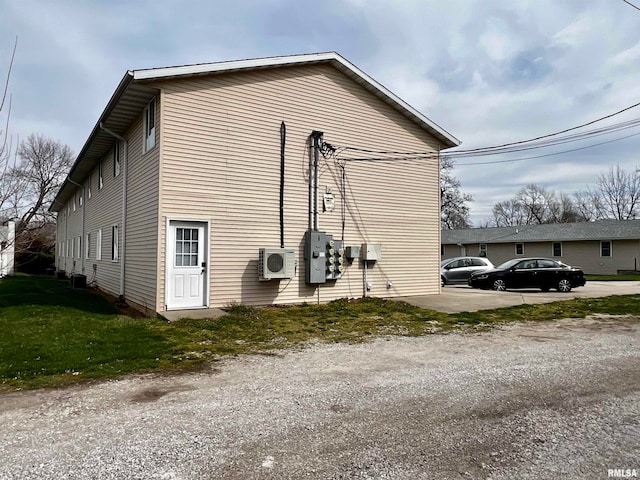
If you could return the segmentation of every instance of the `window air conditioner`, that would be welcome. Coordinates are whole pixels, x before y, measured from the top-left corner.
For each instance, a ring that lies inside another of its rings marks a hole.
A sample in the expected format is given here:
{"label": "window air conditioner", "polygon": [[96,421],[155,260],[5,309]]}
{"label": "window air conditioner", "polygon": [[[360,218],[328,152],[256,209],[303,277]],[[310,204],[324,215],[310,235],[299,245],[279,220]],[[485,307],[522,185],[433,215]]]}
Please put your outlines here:
{"label": "window air conditioner", "polygon": [[289,279],[294,277],[295,271],[295,253],[293,249],[281,248],[259,248],[258,272],[260,281],[266,281],[274,279]]}

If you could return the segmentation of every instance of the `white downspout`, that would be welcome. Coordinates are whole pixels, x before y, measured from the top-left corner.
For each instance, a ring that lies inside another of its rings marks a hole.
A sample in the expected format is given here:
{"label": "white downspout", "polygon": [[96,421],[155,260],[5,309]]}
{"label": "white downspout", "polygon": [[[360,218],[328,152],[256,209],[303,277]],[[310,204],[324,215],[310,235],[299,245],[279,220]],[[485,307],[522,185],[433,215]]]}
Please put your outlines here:
{"label": "white downspout", "polygon": [[101,121],[98,127],[118,140],[123,142],[123,158],[121,164],[121,169],[123,177],[122,182],[122,212],[121,221],[122,229],[122,243],[119,254],[121,256],[120,269],[120,283],[119,300],[124,302],[125,284],[125,263],[126,241],[126,223],[127,201],[127,175],[128,153],[128,143],[125,138],[111,131],[104,127]]}

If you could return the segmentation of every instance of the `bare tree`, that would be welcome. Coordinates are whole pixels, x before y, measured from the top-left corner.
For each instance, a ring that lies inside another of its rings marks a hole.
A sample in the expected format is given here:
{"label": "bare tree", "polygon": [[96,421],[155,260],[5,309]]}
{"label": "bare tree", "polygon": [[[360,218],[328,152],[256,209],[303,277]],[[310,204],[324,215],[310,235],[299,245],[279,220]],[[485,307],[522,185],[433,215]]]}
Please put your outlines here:
{"label": "bare tree", "polygon": [[640,173],[637,168],[631,172],[627,172],[618,165],[610,167],[607,172],[599,174],[596,184],[585,191],[576,194],[581,210],[590,211],[590,218],[595,219],[606,219],[604,218],[623,220],[639,218],[640,212]]}
{"label": "bare tree", "polygon": [[467,228],[471,226],[469,219],[469,208],[465,203],[474,200],[471,195],[462,193],[460,189],[461,183],[452,173],[454,161],[451,157],[441,157],[440,174],[441,221],[441,229],[458,229]]}
{"label": "bare tree", "polygon": [[48,207],[52,203],[56,193],[62,185],[74,160],[73,154],[70,147],[40,134],[31,134],[26,141],[21,142],[18,151],[19,163],[9,171],[9,176],[15,183],[20,185],[21,191],[16,208],[21,217],[17,226],[17,235],[33,224],[42,225],[52,222],[54,219],[48,211]]}
{"label": "bare tree", "polygon": [[585,218],[576,207],[570,197],[564,194],[557,195],[554,191],[535,184],[530,184],[521,189],[512,199],[496,203],[492,211],[492,222],[496,227],[509,226],[574,222],[585,221]]}
{"label": "bare tree", "polygon": [[516,198],[496,203],[492,210],[492,217],[490,225],[498,227],[513,226],[522,225],[526,223],[526,215],[522,206]]}

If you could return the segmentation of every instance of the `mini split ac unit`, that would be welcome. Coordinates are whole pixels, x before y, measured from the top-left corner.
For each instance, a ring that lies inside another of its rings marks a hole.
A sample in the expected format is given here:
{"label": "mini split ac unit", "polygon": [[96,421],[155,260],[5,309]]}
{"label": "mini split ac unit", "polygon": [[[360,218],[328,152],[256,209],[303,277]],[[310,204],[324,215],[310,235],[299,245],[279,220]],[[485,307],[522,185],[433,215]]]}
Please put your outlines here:
{"label": "mini split ac unit", "polygon": [[274,279],[289,279],[294,277],[295,273],[295,253],[293,249],[281,248],[259,248],[258,272],[260,281],[266,281]]}

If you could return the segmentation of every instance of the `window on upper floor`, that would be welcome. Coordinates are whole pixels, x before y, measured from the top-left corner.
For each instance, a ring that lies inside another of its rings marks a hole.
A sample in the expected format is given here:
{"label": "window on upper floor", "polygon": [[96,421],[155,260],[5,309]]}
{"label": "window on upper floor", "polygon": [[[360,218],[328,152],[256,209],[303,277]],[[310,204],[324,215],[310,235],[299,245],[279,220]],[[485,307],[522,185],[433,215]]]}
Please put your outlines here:
{"label": "window on upper floor", "polygon": [[98,188],[101,189],[102,189],[104,185],[103,178],[103,163],[102,159],[101,159],[98,164]]}
{"label": "window on upper floor", "polygon": [[144,111],[143,124],[143,153],[151,149],[155,146],[156,118],[156,101],[154,97],[148,104]]}
{"label": "window on upper floor", "polygon": [[92,195],[91,184],[91,175],[90,175],[87,181],[86,188],[87,195],[87,199],[91,199]]}
{"label": "window on upper floor", "polygon": [[120,160],[121,156],[120,147],[120,141],[116,140],[114,144],[114,150],[113,157],[114,155],[113,164],[113,173],[114,177],[117,177],[120,173]]}

